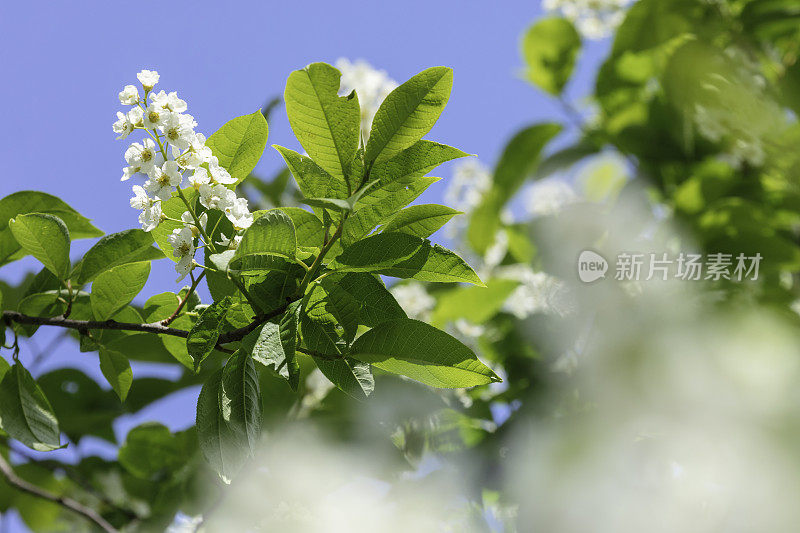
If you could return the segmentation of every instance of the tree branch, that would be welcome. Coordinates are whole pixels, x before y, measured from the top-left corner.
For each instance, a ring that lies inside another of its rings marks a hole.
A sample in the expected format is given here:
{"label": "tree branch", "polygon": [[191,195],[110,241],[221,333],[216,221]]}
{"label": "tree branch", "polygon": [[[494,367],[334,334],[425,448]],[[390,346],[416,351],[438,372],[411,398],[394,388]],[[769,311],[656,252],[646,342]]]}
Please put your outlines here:
{"label": "tree branch", "polygon": [[8,483],[19,490],[25,492],[34,496],[57,504],[82,516],[95,524],[108,533],[118,533],[118,530],[115,528],[94,510],[68,497],[57,495],[30,483],[19,477],[4,457],[0,453],[0,472],[5,478]]}
{"label": "tree branch", "polygon": [[[26,324],[44,326],[53,326],[77,330],[84,334],[90,330],[120,330],[150,333],[180,337],[184,338],[188,337],[189,331],[165,326],[160,322],[146,323],[125,323],[112,320],[98,321],[74,320],[61,317],[38,317],[26,315],[15,311],[2,311],[2,321],[8,324],[15,322],[21,324]],[[263,323],[284,313],[292,300],[275,310],[267,313],[256,316],[250,324],[241,328],[220,335],[218,345],[239,341]]]}

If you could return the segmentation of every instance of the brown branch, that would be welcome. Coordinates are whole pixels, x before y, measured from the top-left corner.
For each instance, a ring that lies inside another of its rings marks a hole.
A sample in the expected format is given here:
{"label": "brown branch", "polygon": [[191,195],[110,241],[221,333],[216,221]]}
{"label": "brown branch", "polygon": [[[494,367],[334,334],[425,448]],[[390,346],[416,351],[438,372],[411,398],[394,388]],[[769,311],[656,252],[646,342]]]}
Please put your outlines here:
{"label": "brown branch", "polygon": [[54,494],[42,488],[32,484],[19,477],[4,457],[0,453],[0,472],[5,478],[8,483],[19,490],[27,493],[31,495],[57,504],[82,516],[86,519],[92,522],[108,533],[118,533],[118,530],[115,528],[94,510],[68,497]]}
{"label": "brown branch", "polygon": [[169,326],[177,317],[186,304],[189,299],[196,289],[196,288],[207,272],[204,269],[196,279],[190,271],[193,281],[191,286],[184,297],[179,303],[179,304],[173,313],[167,318],[160,322],[165,326]]}
{"label": "brown branch", "polygon": [[[53,326],[77,330],[84,335],[90,330],[120,330],[150,333],[180,337],[184,338],[188,337],[189,331],[164,326],[161,322],[145,323],[125,323],[112,320],[98,321],[74,320],[61,317],[38,317],[26,315],[15,311],[2,311],[2,321],[8,324],[15,322],[21,324],[26,324],[44,326]],[[263,323],[284,313],[293,300],[271,312],[256,316],[250,324],[241,328],[220,335],[218,345],[239,341]]]}

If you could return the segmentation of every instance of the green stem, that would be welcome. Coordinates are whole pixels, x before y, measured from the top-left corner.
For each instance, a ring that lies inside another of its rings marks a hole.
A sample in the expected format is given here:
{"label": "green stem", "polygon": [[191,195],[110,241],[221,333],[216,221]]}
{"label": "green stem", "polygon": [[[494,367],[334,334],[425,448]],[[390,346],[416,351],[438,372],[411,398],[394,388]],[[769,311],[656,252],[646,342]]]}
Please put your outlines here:
{"label": "green stem", "polygon": [[345,214],[343,217],[341,222],[338,226],[336,231],[328,242],[323,247],[302,280],[299,290],[299,294],[304,294],[306,288],[316,274],[316,272],[320,267],[325,256],[333,245],[342,234],[343,225],[347,215]]}

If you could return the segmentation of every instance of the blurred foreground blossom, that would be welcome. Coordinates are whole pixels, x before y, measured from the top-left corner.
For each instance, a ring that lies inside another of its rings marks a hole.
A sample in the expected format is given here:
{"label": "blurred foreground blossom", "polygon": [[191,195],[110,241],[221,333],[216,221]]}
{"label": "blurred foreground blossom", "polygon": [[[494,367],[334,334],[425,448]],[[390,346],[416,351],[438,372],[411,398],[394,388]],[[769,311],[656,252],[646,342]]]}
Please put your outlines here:
{"label": "blurred foreground blossom", "polygon": [[621,23],[625,16],[626,9],[634,0],[543,0],[543,6],[546,11],[555,12],[572,21],[582,36],[588,39],[597,40],[609,37]]}

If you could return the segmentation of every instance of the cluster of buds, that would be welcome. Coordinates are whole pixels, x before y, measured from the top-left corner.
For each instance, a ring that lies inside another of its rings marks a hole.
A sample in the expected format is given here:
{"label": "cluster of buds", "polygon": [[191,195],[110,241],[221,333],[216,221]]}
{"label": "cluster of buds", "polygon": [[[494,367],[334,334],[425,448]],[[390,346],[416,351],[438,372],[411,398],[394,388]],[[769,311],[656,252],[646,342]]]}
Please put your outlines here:
{"label": "cluster of buds", "polygon": [[[203,134],[194,132],[197,122],[187,111],[187,103],[178,97],[177,92],[153,91],[160,75],[155,71],[143,70],[136,75],[143,89],[143,96],[135,85],[127,85],[119,94],[120,104],[131,107],[126,113],[118,112],[113,128],[119,139],[124,139],[138,129],[147,135],[141,142],[133,142],[125,152],[126,163],[121,180],[125,181],[135,176],[141,176],[145,182],[133,186],[134,195],[130,201],[130,206],[140,211],[139,221],[144,231],[151,231],[167,218],[160,204],[176,195],[185,201],[186,209],[179,221],[184,226],[174,230],[168,239],[178,260],[176,268],[182,280],[195,266],[194,255],[201,240],[205,246],[234,248],[241,239],[241,233],[252,224],[253,216],[248,209],[247,200],[238,196],[229,186],[237,182],[213,154]],[[236,232],[230,236],[221,235],[221,242],[212,243],[206,231],[207,214],[195,211],[182,193],[184,178],[196,189],[200,204],[208,210],[217,209],[229,219]]]}

